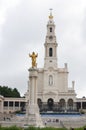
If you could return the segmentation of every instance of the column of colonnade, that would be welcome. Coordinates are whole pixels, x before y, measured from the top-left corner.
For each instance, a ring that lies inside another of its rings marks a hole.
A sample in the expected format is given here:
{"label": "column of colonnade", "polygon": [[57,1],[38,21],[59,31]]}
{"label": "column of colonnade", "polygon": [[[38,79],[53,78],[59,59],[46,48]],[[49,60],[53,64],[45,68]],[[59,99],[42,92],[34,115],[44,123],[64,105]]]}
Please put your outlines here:
{"label": "column of colonnade", "polygon": [[0,100],[0,113],[3,113],[3,100]]}

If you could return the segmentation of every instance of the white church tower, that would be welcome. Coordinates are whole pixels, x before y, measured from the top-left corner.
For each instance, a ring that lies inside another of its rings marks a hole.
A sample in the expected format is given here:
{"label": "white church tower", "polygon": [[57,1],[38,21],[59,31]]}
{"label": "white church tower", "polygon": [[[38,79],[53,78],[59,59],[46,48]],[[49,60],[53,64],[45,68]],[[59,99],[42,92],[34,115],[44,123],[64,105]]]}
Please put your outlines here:
{"label": "white church tower", "polygon": [[56,97],[53,99],[57,101],[59,94],[58,92],[67,92],[68,90],[68,72],[67,65],[66,63],[64,68],[58,68],[58,64],[57,51],[57,47],[58,45],[56,40],[55,31],[55,26],[52,14],[52,12],[50,12],[49,20],[47,26],[47,33],[44,46],[45,46],[45,52],[44,67],[44,83],[43,90],[45,94],[46,92],[49,93],[55,94],[57,95],[53,97]]}
{"label": "white church tower", "polygon": [[48,68],[53,66],[54,69],[57,69],[57,45],[55,33],[55,25],[53,19],[52,12],[50,12],[49,20],[47,26],[47,33],[45,41],[45,45],[44,43],[45,47],[45,62],[44,60],[45,64],[44,62],[44,68],[47,69],[48,69]]}

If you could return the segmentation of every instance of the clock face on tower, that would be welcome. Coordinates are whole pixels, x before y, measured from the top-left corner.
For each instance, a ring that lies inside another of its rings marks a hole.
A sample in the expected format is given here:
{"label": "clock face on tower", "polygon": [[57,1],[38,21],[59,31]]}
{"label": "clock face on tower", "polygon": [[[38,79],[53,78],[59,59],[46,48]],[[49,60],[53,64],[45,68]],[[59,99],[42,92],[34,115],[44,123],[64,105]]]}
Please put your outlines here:
{"label": "clock face on tower", "polygon": [[53,38],[53,36],[49,36],[49,39],[52,40]]}

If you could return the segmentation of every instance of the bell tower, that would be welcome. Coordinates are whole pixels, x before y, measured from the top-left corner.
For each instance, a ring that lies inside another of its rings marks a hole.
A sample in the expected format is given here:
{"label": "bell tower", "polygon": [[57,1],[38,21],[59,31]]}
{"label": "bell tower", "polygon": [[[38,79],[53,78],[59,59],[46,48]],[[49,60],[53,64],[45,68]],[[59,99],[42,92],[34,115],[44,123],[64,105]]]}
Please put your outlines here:
{"label": "bell tower", "polygon": [[47,69],[50,67],[54,67],[52,68],[57,69],[57,45],[55,33],[55,25],[53,20],[52,9],[50,9],[49,22],[48,20],[47,27],[47,34],[45,40],[45,45],[44,43],[45,49],[45,55],[44,64],[44,68]]}

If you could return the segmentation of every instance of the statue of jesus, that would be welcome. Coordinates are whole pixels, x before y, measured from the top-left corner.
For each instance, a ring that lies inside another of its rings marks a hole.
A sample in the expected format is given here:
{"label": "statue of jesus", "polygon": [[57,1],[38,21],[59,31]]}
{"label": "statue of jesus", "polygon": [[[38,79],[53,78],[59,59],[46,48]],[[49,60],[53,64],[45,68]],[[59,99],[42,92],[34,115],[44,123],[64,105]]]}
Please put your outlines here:
{"label": "statue of jesus", "polygon": [[33,53],[28,55],[32,58],[32,68],[36,67],[37,66],[36,61],[37,56],[38,58],[38,54],[35,54],[35,52],[31,52]]}

